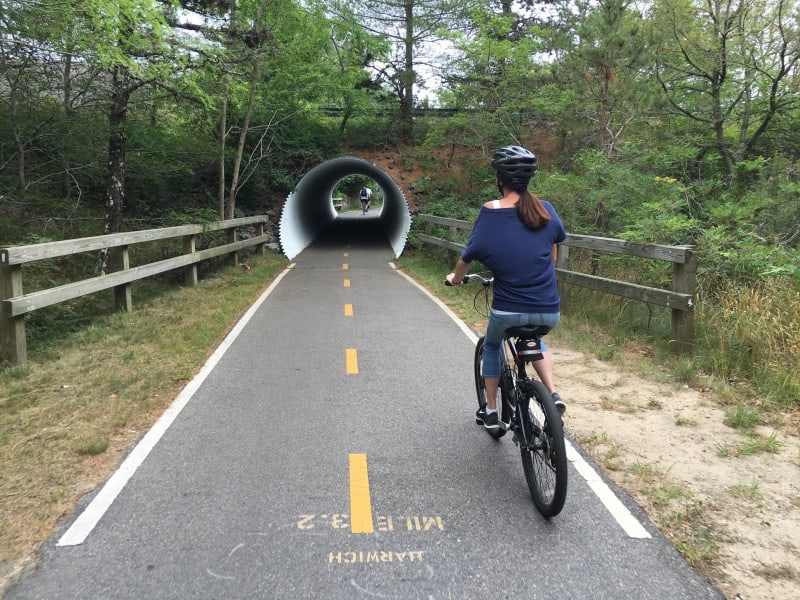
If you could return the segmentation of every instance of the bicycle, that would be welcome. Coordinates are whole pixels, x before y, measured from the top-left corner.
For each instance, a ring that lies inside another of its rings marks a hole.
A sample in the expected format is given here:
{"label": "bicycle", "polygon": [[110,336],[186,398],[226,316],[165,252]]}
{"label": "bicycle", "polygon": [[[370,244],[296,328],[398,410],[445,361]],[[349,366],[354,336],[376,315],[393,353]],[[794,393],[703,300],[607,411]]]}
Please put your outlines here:
{"label": "bicycle", "polygon": [[[506,330],[500,353],[501,365],[497,407],[500,426],[497,430],[486,430],[496,439],[502,438],[509,429],[513,432],[513,441],[520,449],[523,468],[528,487],[535,506],[544,517],[549,518],[561,513],[566,499],[568,470],[562,421],[549,392],[542,382],[529,374],[527,367],[542,358],[541,338],[548,333],[549,328],[534,326],[518,326]],[[474,358],[474,376],[479,408],[486,407],[486,392],[482,369],[484,337],[480,337],[476,346]],[[483,285],[487,312],[490,305],[489,290],[494,278],[485,278],[477,274],[465,275],[463,282],[478,281]],[[477,302],[482,290],[476,293],[474,304],[479,313]]]}

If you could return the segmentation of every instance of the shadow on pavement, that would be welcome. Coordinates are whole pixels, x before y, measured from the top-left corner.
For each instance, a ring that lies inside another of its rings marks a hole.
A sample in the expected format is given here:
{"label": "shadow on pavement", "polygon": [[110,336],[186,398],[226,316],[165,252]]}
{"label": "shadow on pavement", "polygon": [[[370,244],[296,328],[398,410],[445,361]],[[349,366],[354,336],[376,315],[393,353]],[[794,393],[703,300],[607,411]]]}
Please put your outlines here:
{"label": "shadow on pavement", "polygon": [[342,214],[327,227],[314,241],[311,246],[317,249],[330,249],[350,247],[369,248],[380,250],[391,249],[388,238],[377,215],[369,214],[363,215],[360,211]]}

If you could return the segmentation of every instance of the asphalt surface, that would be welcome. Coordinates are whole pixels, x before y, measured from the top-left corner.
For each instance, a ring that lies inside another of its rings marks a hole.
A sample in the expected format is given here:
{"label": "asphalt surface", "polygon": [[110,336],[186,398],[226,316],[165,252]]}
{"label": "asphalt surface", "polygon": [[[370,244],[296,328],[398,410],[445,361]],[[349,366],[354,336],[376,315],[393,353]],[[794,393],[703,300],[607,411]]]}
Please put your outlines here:
{"label": "asphalt surface", "polygon": [[[530,500],[517,450],[508,436],[496,442],[474,423],[473,341],[439,305],[390,266],[391,249],[368,228],[369,214],[303,252],[196,381],[153,446],[126,474],[111,503],[98,508],[101,489],[88,496],[43,549],[39,570],[7,593],[9,599],[370,598],[411,599],[723,599],[710,583],[693,571],[630,498],[599,476],[593,484],[584,478],[593,467],[573,451],[567,502],[562,514],[548,521],[540,516]],[[640,531],[632,536],[608,507],[616,502]],[[596,488],[614,492],[602,503]]]}

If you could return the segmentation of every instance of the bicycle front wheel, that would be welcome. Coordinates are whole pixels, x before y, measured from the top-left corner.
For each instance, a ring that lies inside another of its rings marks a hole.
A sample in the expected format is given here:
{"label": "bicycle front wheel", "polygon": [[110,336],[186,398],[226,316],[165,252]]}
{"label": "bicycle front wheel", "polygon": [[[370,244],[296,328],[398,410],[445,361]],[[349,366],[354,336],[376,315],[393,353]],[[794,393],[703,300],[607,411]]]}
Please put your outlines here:
{"label": "bicycle front wheel", "polygon": [[[485,382],[482,370],[484,337],[480,337],[476,346],[474,357],[474,372],[476,392],[479,410],[486,407],[486,393]],[[506,424],[510,419],[502,413],[503,407],[505,403],[502,402],[502,390],[498,388],[497,401],[497,406],[499,411],[499,417],[502,421],[504,416]],[[490,435],[495,438],[499,438],[504,436],[506,432],[505,428],[502,426],[495,430],[487,430]]]}
{"label": "bicycle front wheel", "polygon": [[526,389],[519,408],[521,431],[520,447],[524,472],[531,496],[536,507],[543,516],[550,518],[560,513],[566,501],[568,468],[562,422],[548,391],[540,381],[530,381],[525,383]]}

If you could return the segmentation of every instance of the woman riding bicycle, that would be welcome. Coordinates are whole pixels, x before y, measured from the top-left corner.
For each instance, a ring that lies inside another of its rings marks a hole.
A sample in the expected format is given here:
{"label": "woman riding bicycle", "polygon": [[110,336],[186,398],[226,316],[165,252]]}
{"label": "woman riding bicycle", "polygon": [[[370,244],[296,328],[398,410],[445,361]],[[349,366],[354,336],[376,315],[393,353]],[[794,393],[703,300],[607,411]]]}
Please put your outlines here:
{"label": "woman riding bicycle", "polygon": [[[492,164],[496,172],[496,183],[503,198],[485,203],[476,221],[467,246],[458,261],[454,272],[446,277],[451,286],[461,284],[473,260],[477,260],[489,269],[493,276],[493,297],[484,344],[483,365],[487,406],[476,413],[476,421],[491,430],[499,428],[496,399],[500,372],[499,353],[505,330],[513,326],[534,325],[554,328],[560,317],[560,299],[558,295],[555,271],[557,244],[564,241],[566,233],[561,221],[551,204],[538,198],[526,188],[538,169],[536,155],[521,146],[507,146],[495,152]],[[566,407],[556,390],[550,354],[542,342],[543,359],[533,363],[540,378],[549,391],[558,410],[562,415]]]}

